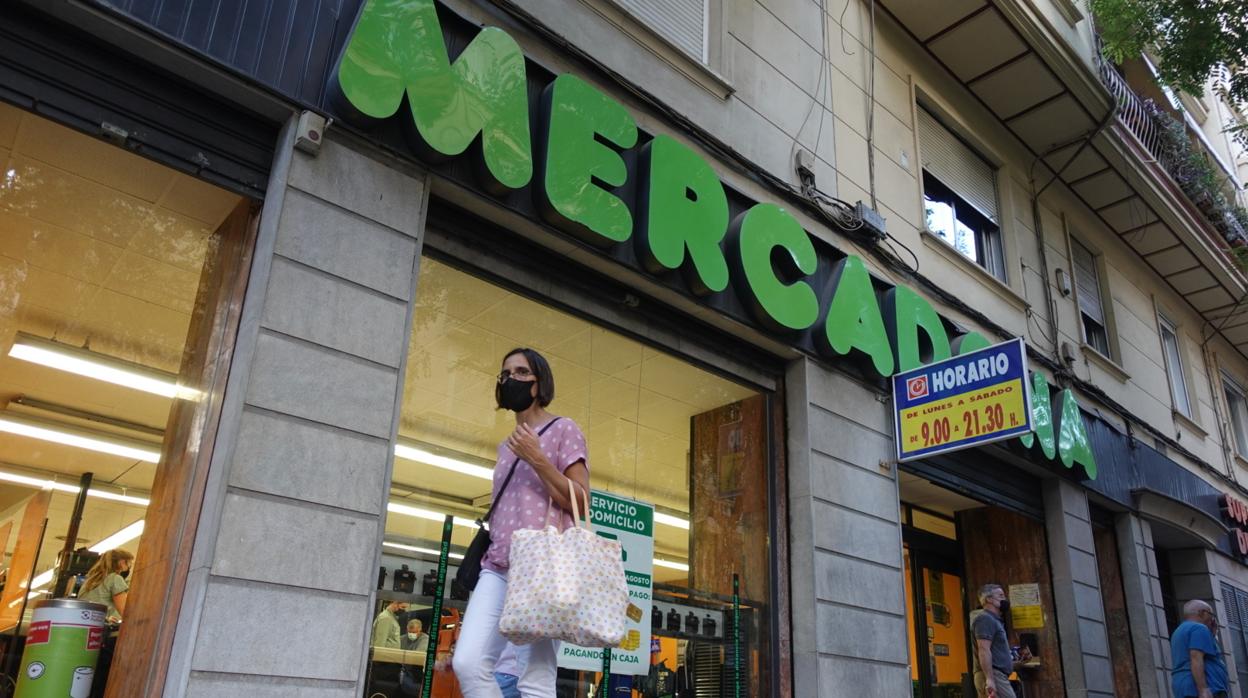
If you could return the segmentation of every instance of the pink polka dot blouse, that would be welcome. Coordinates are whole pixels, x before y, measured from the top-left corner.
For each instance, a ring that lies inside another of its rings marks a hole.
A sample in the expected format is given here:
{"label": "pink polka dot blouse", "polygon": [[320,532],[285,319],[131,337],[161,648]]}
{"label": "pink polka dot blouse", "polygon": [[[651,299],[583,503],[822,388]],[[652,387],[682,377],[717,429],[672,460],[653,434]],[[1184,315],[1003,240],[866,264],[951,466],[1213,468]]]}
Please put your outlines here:
{"label": "pink polka dot blouse", "polygon": [[[498,446],[498,456],[493,477],[493,493],[495,497],[506,478],[512,463],[519,469],[494,509],[489,524],[491,544],[482,562],[483,568],[504,573],[509,567],[509,556],[512,532],[522,529],[541,529],[548,523],[563,528],[572,524],[571,513],[563,511],[557,504],[550,503],[548,512],[549,494],[540,477],[529,463],[523,460],[516,462],[516,456],[504,442]],[[550,463],[562,473],[578,461],[583,461],[589,469],[585,436],[579,426],[571,419],[561,418],[539,437],[542,449]]]}

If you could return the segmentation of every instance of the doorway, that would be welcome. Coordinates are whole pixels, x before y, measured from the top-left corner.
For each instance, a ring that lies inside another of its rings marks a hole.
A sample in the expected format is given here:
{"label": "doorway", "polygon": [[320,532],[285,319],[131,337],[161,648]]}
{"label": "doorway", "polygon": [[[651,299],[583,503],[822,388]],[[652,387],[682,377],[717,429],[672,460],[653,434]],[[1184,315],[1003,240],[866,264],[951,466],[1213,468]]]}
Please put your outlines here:
{"label": "doorway", "polygon": [[1011,612],[1004,617],[1009,645],[1026,645],[1037,658],[1023,666],[1010,677],[1018,695],[1030,698],[1059,698],[1065,694],[1061,672],[1044,523],[1017,511],[971,497],[969,489],[955,490],[913,472],[901,471],[900,480],[908,628],[910,639],[912,692],[913,698],[973,698],[976,694],[972,680],[974,642],[969,628],[973,617],[981,612],[977,593],[987,585],[1000,585],[1011,601]]}
{"label": "doorway", "polygon": [[[963,698],[963,676],[971,671],[966,626],[967,619],[966,592],[957,541],[913,526],[915,508],[907,507],[907,524],[904,535],[904,549],[908,611],[912,621],[909,625],[913,695],[917,698]],[[920,518],[932,517],[930,513],[917,510]],[[952,521],[947,521],[950,529],[955,530]]]}

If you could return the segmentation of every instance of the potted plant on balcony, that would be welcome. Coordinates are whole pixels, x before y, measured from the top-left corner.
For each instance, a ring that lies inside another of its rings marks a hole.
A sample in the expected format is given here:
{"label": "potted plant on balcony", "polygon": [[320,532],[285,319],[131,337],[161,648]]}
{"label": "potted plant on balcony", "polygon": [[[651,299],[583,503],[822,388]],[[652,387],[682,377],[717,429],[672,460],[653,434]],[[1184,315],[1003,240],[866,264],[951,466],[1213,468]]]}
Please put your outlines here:
{"label": "potted plant on balcony", "polygon": [[1218,173],[1200,150],[1193,146],[1184,124],[1150,100],[1143,100],[1143,106],[1153,123],[1157,136],[1153,152],[1158,161],[1168,172],[1184,193],[1228,242],[1233,243],[1248,237],[1248,217],[1240,217],[1221,189]]}

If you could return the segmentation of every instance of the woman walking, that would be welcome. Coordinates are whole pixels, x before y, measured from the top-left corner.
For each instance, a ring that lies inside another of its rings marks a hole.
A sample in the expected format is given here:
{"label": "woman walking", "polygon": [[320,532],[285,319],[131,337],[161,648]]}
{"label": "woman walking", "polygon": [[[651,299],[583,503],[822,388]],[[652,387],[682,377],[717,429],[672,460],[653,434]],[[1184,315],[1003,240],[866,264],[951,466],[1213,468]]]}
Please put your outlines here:
{"label": "woman walking", "polygon": [[[572,420],[555,416],[546,409],[554,398],[555,388],[550,365],[537,351],[518,347],[504,357],[495,392],[497,407],[515,412],[516,429],[499,445],[492,490],[495,506],[490,523],[490,545],[483,558],[480,578],[468,604],[452,663],[464,698],[498,698],[502,695],[493,673],[498,659],[508,641],[498,631],[506,590],[512,532],[522,529],[542,529],[548,524],[562,528],[572,523],[568,480],[574,484],[578,498],[587,498],[589,490],[587,447],[583,432]],[[523,698],[553,698],[555,694],[557,641],[541,640],[530,645],[528,661],[517,685]],[[499,491],[512,469],[516,471],[501,496]]]}

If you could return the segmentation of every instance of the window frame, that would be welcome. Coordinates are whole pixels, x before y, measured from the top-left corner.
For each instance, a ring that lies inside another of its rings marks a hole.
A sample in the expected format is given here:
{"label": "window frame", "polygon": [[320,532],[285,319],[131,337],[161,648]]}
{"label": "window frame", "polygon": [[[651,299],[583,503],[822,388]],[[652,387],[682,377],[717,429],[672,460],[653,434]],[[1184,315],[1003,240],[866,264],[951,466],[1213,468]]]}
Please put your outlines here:
{"label": "window frame", "polygon": [[[928,232],[969,262],[974,264],[1003,284],[1009,283],[1004,262],[1004,251],[1001,236],[1001,228],[981,213],[955,191],[926,169],[920,166],[922,194],[924,209],[924,225]],[[977,256],[973,257],[964,254],[949,240],[929,225],[926,213],[927,201],[934,201],[948,205],[952,211],[954,221],[963,225],[974,233]]]}
{"label": "window frame", "polygon": [[[955,252],[959,258],[974,265],[1007,288],[1011,288],[1011,275],[1006,264],[1005,219],[1005,193],[1001,185],[1002,170],[998,159],[987,157],[983,148],[974,146],[956,130],[948,125],[950,121],[944,110],[934,105],[920,88],[913,102],[915,120],[919,119],[924,111],[931,122],[964,148],[968,156],[976,158],[991,172],[992,200],[998,221],[994,221],[955,189],[924,165],[924,139],[917,124],[914,132],[921,212],[924,232]],[[949,240],[929,225],[926,210],[928,200],[935,200],[952,206],[955,224],[961,223],[975,232],[977,257],[966,256]]]}
{"label": "window frame", "polygon": [[[1069,270],[1073,286],[1072,297],[1080,322],[1081,340],[1084,346],[1114,362],[1119,361],[1120,355],[1112,309],[1112,298],[1108,284],[1103,254],[1094,247],[1084,242],[1083,237],[1067,232]],[[1075,257],[1076,248],[1081,248],[1089,255],[1092,265],[1093,281],[1098,291],[1101,319],[1099,323],[1084,311],[1083,302],[1079,288],[1079,272]],[[1100,325],[1104,341],[1104,348],[1095,343],[1088,330],[1088,322]]]}
{"label": "window frame", "polygon": [[[1164,368],[1167,373],[1172,402],[1172,410],[1177,414],[1190,420],[1195,419],[1191,390],[1186,377],[1186,365],[1183,359],[1183,354],[1179,325],[1168,318],[1162,311],[1157,312],[1159,341],[1161,345]],[[1174,373],[1178,373],[1178,386],[1182,388],[1185,409],[1180,409]],[[1174,350],[1168,348],[1165,335],[1168,332],[1174,339]],[[1177,366],[1171,366],[1172,360]]]}
{"label": "window frame", "polygon": [[623,13],[667,45],[682,52],[685,56],[699,63],[704,67],[713,69],[720,59],[722,43],[714,29],[721,22],[722,14],[719,3],[708,0],[701,0],[703,15],[701,57],[689,52],[648,22],[646,18],[629,8],[624,0],[605,0],[609,4]]}
{"label": "window frame", "polygon": [[[1227,420],[1230,427],[1231,437],[1234,443],[1233,448],[1236,457],[1248,460],[1248,392],[1240,383],[1224,371],[1221,376],[1222,380],[1223,398],[1226,402],[1227,410]],[[1232,395],[1238,400],[1241,407],[1237,418]]]}
{"label": "window frame", "polygon": [[[638,341],[688,363],[768,395],[767,410],[768,537],[768,604],[773,611],[767,622],[767,661],[770,666],[761,686],[779,695],[782,678],[792,661],[792,650],[782,639],[791,636],[793,626],[792,603],[784,590],[789,589],[791,555],[786,546],[776,542],[790,540],[788,463],[783,453],[786,407],[783,397],[785,363],[752,345],[724,341],[729,335],[713,327],[689,326],[687,313],[675,307],[649,308],[650,318],[618,313],[618,303],[602,283],[605,271],[585,268],[570,269],[552,282],[549,276],[549,255],[533,242],[516,236],[510,228],[485,220],[459,206],[434,197],[429,201],[421,257],[428,257],[518,295],[626,336],[645,337]],[[386,538],[383,524],[376,539],[378,550]]]}

